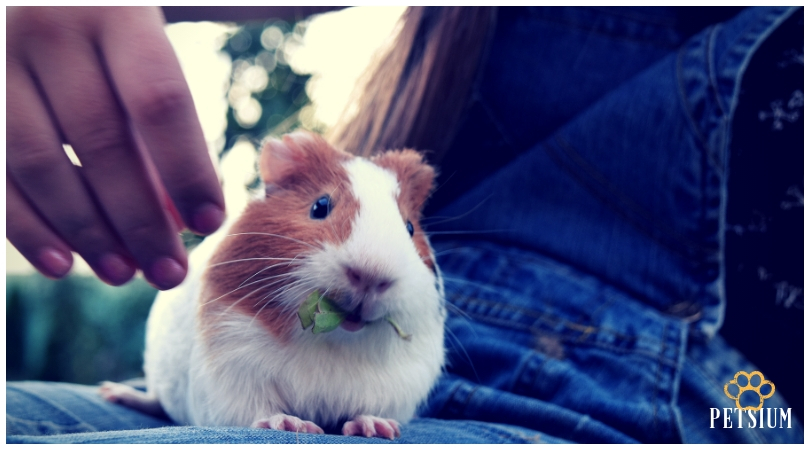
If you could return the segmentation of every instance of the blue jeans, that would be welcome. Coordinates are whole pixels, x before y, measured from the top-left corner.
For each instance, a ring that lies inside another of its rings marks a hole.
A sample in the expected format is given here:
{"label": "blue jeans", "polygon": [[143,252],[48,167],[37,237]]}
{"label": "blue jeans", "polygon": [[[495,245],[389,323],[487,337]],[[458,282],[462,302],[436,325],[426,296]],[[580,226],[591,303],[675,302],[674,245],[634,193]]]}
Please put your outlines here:
{"label": "blue jeans", "polygon": [[[445,171],[459,170],[458,182],[441,187],[427,228],[435,232],[434,242],[448,297],[447,369],[418,418],[402,428],[401,442],[613,442],[803,442],[802,428],[795,417],[790,428],[740,427],[723,428],[722,410],[735,407],[722,388],[739,371],[756,370],[716,334],[723,320],[723,239],[730,129],[743,72],[756,48],[793,11],[786,8],[750,8],[724,24],[708,28],[685,41],[671,32],[666,13],[646,23],[629,14],[596,15],[592,9],[554,8],[513,16],[512,11],[503,13],[457,146],[473,145],[491,159],[465,170],[464,153],[451,153]],[[100,400],[89,387],[40,383],[10,383],[7,388],[7,442],[381,442],[376,440],[234,428],[179,427]],[[616,66],[609,77],[591,66],[597,54]],[[778,391],[764,402],[766,408],[788,408]],[[722,413],[711,428],[711,407]]]}

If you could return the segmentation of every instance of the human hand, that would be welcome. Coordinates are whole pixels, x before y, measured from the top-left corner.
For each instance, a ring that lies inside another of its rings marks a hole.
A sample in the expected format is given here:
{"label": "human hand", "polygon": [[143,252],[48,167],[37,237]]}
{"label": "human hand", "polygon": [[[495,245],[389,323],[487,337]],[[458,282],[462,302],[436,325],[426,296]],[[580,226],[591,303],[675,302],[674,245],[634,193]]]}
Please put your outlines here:
{"label": "human hand", "polygon": [[[7,9],[7,238],[42,274],[56,278],[66,275],[72,264],[71,250],[82,256],[102,280],[113,285],[125,284],[140,268],[149,282],[161,290],[179,285],[187,272],[187,259],[178,232],[184,224],[196,233],[207,234],[217,229],[224,219],[224,200],[181,69],[163,29],[164,20],[159,8],[16,7]],[[70,143],[82,165],[72,165],[61,144]]]}

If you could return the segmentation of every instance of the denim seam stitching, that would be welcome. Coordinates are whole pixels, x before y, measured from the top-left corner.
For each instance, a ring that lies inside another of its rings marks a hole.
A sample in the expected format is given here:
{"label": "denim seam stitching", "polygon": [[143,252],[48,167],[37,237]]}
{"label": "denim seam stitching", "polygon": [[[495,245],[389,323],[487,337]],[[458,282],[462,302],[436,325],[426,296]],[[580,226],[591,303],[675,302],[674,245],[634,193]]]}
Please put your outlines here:
{"label": "denim seam stitching", "polygon": [[682,368],[682,362],[686,347],[685,330],[688,322],[683,321],[678,324],[674,324],[667,337],[667,343],[671,343],[671,348],[674,353],[674,357],[679,364],[671,368],[666,385],[662,387],[662,391],[666,396],[666,401],[665,406],[668,406],[669,420],[668,419],[669,431],[673,439],[681,443],[682,442],[679,424],[680,418],[675,407],[677,400],[678,385]]}
{"label": "denim seam stitching", "polygon": [[468,410],[473,397],[479,388],[479,385],[474,385],[467,394],[463,402],[460,403],[461,411],[466,411]]}
{"label": "denim seam stitching", "polygon": [[[653,426],[654,434],[658,436],[658,398],[660,394],[660,380],[662,368],[662,363],[657,365],[656,371],[652,401],[653,411]],[[667,349],[666,337],[669,324],[666,324],[663,329],[661,338],[662,344],[660,355],[661,358],[663,358]]]}
{"label": "denim seam stitching", "polygon": [[688,122],[693,135],[700,143],[704,153],[708,151],[708,141],[701,131],[691,112],[691,106],[685,91],[686,80],[684,78],[683,61],[686,56],[688,46],[688,42],[687,45],[682,46],[678,53],[676,64],[676,71],[678,83],[678,88],[679,96],[681,101],[682,111]]}
{"label": "denim seam stitching", "polygon": [[[748,28],[742,33],[737,38],[729,47],[729,49],[734,49],[742,45],[742,41],[747,40],[752,41],[747,45],[748,49],[742,56],[739,62],[739,69],[736,73],[732,98],[733,104],[729,104],[729,109],[728,116],[731,117],[735,109],[737,99],[743,75],[747,68],[754,53],[760,48],[761,44],[771,36],[776,29],[789,18],[799,8],[794,6],[783,9],[771,9],[769,14],[758,22],[750,24]],[[731,57],[731,50],[723,58],[720,63],[724,63],[726,59]]]}
{"label": "denim seam stitching", "polygon": [[[631,350],[617,346],[607,344],[603,342],[592,340],[586,341],[580,338],[575,339],[551,331],[547,333],[556,334],[562,341],[573,344],[586,345],[603,349],[622,354],[628,355],[632,354],[646,357],[651,359],[673,367],[677,365],[676,362],[667,359],[660,361],[660,352],[656,351],[640,350]],[[471,316],[475,316],[483,322],[486,322],[506,328],[517,329],[509,326],[510,322],[505,320],[495,319],[485,316],[481,316],[474,313],[470,313]],[[522,326],[521,331],[537,331],[529,326]]]}
{"label": "denim seam stitching", "polygon": [[[718,24],[713,27],[707,39],[705,55],[705,64],[708,70],[708,78],[710,93],[710,97],[714,100],[714,105],[720,112],[718,120],[721,125],[725,124],[727,117],[727,113],[722,104],[717,83],[717,74],[715,65],[712,56],[714,54],[717,37],[722,28],[722,24]],[[706,149],[707,154],[706,156],[709,163],[717,173],[722,173],[722,166],[719,161],[715,158],[715,153],[710,151],[711,145],[708,145]],[[709,134],[719,131],[723,133],[725,126],[715,126]],[[724,142],[721,142],[718,149],[716,149],[718,153],[724,151]],[[725,137],[721,134],[720,139]]]}
{"label": "denim seam stitching", "polygon": [[[523,329],[529,329],[541,332],[547,332],[544,328],[535,325],[541,322],[546,324],[552,333],[559,334],[552,330],[554,326],[563,326],[572,331],[584,334],[591,334],[595,331],[611,334],[624,339],[651,344],[656,344],[659,340],[638,336],[630,336],[609,328],[580,323],[550,314],[506,304],[503,304],[467,295],[455,294],[451,294],[449,297],[461,303],[477,303],[481,305],[499,308],[517,313],[528,318],[534,319],[532,325],[520,327]],[[481,313],[465,311],[466,314],[475,315],[483,318],[501,321],[503,320]],[[460,309],[460,305],[453,305]]]}
{"label": "denim seam stitching", "polygon": [[[515,369],[516,376],[514,378],[510,391],[519,395],[529,394],[531,391],[528,387],[534,386],[542,374],[542,370],[546,363],[547,357],[538,351],[532,350],[521,365]],[[537,364],[533,367],[526,367],[530,364],[534,364],[535,359],[540,359],[539,364]],[[533,379],[531,383],[520,381],[525,377]]]}
{"label": "denim seam stitching", "polygon": [[[516,325],[512,322],[507,320],[495,318],[477,313],[471,312],[466,312],[467,316],[471,318],[475,317],[482,322],[491,324],[505,328],[520,331],[529,331],[533,333],[541,332],[558,336],[561,341],[572,344],[587,345],[611,351],[615,353],[628,355],[632,354],[646,357],[665,365],[673,367],[677,367],[677,362],[661,356],[661,351],[635,350],[631,350],[592,339],[585,341],[582,337],[594,336],[593,330],[603,331],[633,340],[639,341],[643,338],[626,336],[612,330],[590,326],[581,326],[586,329],[586,332],[581,334],[579,338],[572,338],[551,330],[546,330],[529,325]],[[648,339],[647,342],[657,343]],[[562,325],[568,327],[568,324],[563,323]]]}
{"label": "denim seam stitching", "polygon": [[716,105],[725,116],[726,113],[721,101],[717,84],[717,68],[712,57],[714,53],[717,39],[717,36],[723,28],[721,24],[717,24],[711,28],[707,41],[705,57],[705,63],[708,70],[708,79],[712,97]]}
{"label": "denim seam stitching", "polygon": [[441,410],[452,417],[456,415],[460,416],[464,416],[472,394],[477,387],[477,384],[465,395],[465,399],[463,401],[458,398],[461,395],[463,395],[462,390],[466,390],[469,383],[459,381],[448,396],[448,399]]}
{"label": "denim seam stitching", "polygon": [[[450,302],[451,297],[460,301],[473,300],[491,307],[506,308],[524,315],[528,315],[532,317],[551,316],[551,318],[546,320],[549,326],[556,325],[559,321],[564,320],[573,323],[577,323],[567,319],[557,318],[552,314],[529,309],[520,308],[486,300],[479,298],[473,294],[463,294],[459,292],[448,294],[446,300]],[[514,261],[528,263],[556,270],[556,266],[535,255],[528,255],[521,253],[514,253],[505,254],[501,252],[497,256]],[[603,294],[608,300],[602,303],[591,316],[592,317],[602,308],[615,301],[615,297],[620,297],[627,301],[639,302],[620,289],[610,285],[609,281],[601,280],[602,283],[608,283],[607,292]],[[493,251],[485,246],[468,246],[455,249],[456,250],[464,249],[466,255],[475,254],[470,256],[461,256],[457,253],[447,258],[464,261],[470,261],[481,255],[488,254]],[[582,275],[572,272],[565,271],[566,275],[590,286],[594,277],[598,277],[593,274]],[[641,337],[627,336],[607,328],[598,328],[602,330],[612,332],[625,339],[635,339],[640,342],[655,343],[653,339]],[[497,289],[480,283],[467,282],[463,284],[473,284],[477,289],[499,292],[504,288],[509,287],[499,285]],[[673,317],[669,312],[663,311],[667,318]],[[684,300],[683,302],[695,303],[695,300]],[[459,291],[469,292],[468,288]],[[541,300],[541,306],[547,303]],[[683,321],[683,317],[674,316]],[[697,317],[693,321],[699,318],[700,310]],[[469,270],[469,265],[464,267]],[[449,281],[454,282],[451,277]]]}

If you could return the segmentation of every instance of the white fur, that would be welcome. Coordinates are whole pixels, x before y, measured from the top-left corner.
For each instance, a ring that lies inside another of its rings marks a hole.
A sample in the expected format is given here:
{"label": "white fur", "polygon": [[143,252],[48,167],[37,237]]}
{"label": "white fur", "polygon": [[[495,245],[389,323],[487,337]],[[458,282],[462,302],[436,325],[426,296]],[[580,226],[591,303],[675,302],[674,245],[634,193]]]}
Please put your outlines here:
{"label": "white fur", "polygon": [[[441,371],[444,359],[443,328],[445,315],[441,288],[430,269],[421,261],[395,201],[400,188],[393,173],[358,157],[345,164],[360,208],[347,241],[339,245],[321,245],[324,249],[311,253],[294,275],[308,281],[299,289],[288,290],[280,300],[289,304],[292,312],[313,289],[334,289],[346,287],[345,264],[356,264],[395,281],[385,293],[364,299],[363,318],[375,321],[354,334],[341,328],[319,335],[298,328],[290,343],[280,343],[253,318],[234,311],[223,311],[216,330],[205,330],[213,337],[210,347],[204,346],[196,318],[201,296],[201,275],[217,244],[227,236],[223,230],[205,240],[191,255],[189,278],[177,288],[158,295],[148,321],[145,367],[149,392],[156,394],[167,414],[179,423],[199,425],[247,425],[280,412],[310,420],[323,427],[337,425],[363,413],[407,422],[424,400]],[[413,338],[409,341],[402,340],[384,318],[391,317]]]}

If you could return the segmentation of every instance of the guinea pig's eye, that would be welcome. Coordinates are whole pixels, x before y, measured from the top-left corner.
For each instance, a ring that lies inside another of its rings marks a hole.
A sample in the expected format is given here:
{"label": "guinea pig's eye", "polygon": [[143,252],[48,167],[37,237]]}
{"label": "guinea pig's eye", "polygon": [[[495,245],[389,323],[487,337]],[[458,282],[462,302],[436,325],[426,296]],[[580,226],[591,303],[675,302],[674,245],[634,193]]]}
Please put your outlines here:
{"label": "guinea pig's eye", "polygon": [[412,221],[407,221],[406,228],[410,236],[413,237],[414,233],[414,228],[412,223],[410,222]]}
{"label": "guinea pig's eye", "polygon": [[311,208],[310,215],[311,218],[317,220],[322,220],[326,218],[330,213],[332,208],[332,203],[330,198],[327,194],[315,201]]}

